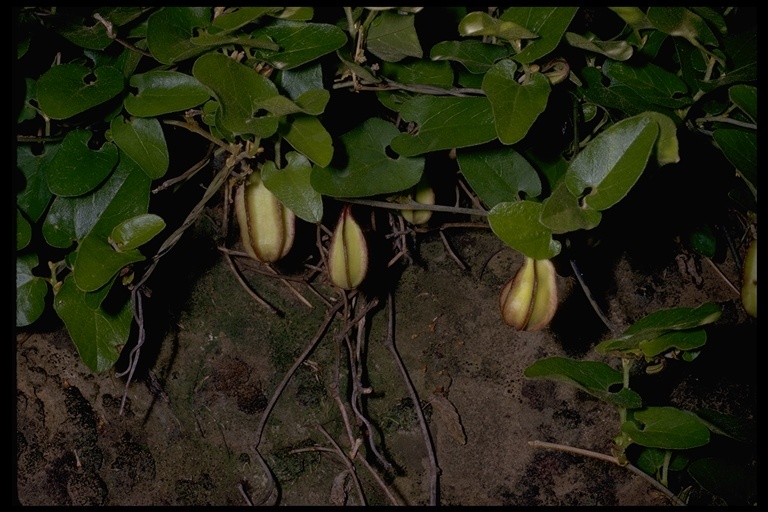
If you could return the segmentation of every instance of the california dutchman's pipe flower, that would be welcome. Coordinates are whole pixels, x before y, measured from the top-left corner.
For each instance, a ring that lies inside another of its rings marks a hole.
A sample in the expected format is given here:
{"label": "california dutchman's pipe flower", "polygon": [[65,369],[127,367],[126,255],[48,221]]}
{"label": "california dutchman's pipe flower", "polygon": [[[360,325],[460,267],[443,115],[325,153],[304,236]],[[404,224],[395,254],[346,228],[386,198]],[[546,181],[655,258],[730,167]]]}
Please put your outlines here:
{"label": "california dutchman's pipe flower", "polygon": [[259,172],[253,172],[246,181],[237,187],[235,194],[235,211],[240,230],[243,245],[247,253],[253,258],[266,263],[274,263],[286,255],[293,245],[295,233],[295,214],[283,205],[271,191],[266,188]]}
{"label": "california dutchman's pipe flower", "polygon": [[504,287],[500,295],[500,305],[502,316],[505,322],[519,331],[524,329],[531,331],[540,330],[549,324],[557,309],[557,299],[556,272],[551,261],[547,259],[537,260],[526,256],[525,260],[514,276]]}
{"label": "california dutchman's pipe flower", "polygon": [[[435,205],[435,194],[433,189],[425,179],[422,179],[414,188],[409,197],[420,204]],[[418,225],[427,223],[432,215],[432,210],[402,210],[402,216],[409,222]]]}
{"label": "california dutchman's pipe flower", "polygon": [[329,253],[328,270],[330,280],[337,287],[348,290],[355,289],[362,283],[366,276],[368,267],[368,247],[362,229],[352,216],[350,205],[344,205],[339,219],[332,236]]}

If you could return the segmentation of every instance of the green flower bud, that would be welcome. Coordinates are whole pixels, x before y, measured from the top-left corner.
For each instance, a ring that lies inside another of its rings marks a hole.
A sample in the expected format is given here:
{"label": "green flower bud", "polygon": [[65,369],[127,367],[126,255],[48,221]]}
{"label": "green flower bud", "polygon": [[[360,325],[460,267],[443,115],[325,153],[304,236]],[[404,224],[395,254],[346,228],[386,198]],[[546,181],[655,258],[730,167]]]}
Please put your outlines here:
{"label": "green flower bud", "polygon": [[330,281],[337,287],[348,290],[355,289],[362,283],[366,276],[368,267],[368,250],[366,241],[362,230],[351,214],[351,205],[346,205],[342,210],[339,220],[332,236],[329,253],[328,269]]}
{"label": "green flower bud", "polygon": [[247,253],[254,259],[268,263],[274,263],[286,255],[293,245],[295,233],[295,216],[293,212],[282,205],[275,195],[266,188],[259,172],[253,172],[246,181],[237,187],[234,200],[236,216],[240,229],[242,243]]}

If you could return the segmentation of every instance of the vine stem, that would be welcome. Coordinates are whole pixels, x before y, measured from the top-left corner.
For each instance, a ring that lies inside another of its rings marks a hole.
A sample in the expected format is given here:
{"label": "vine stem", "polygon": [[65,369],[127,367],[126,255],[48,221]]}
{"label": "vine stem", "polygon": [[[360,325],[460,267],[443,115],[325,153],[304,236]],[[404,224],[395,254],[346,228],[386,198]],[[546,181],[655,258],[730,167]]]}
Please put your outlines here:
{"label": "vine stem", "polygon": [[566,452],[589,457],[604,461],[609,462],[624,468],[643,478],[653,486],[667,496],[675,505],[684,506],[688,505],[670,490],[652,477],[630,463],[622,464],[618,458],[612,456],[589,450],[558,444],[535,440],[527,443],[534,448],[543,448]]}
{"label": "vine stem", "polygon": [[438,503],[438,481],[439,469],[435,452],[430,434],[418,395],[395,345],[394,324],[394,297],[391,289],[388,294],[388,321],[387,336],[385,342],[385,346],[389,349],[406,385],[421,427],[422,433],[430,464],[429,468],[430,486],[430,505],[435,507]]}
{"label": "vine stem", "polygon": [[485,210],[466,208],[438,205],[425,204],[412,201],[405,203],[398,203],[383,201],[354,198],[345,198],[344,201],[351,203],[384,208],[398,210],[413,210],[411,209],[425,210],[483,216],[488,216],[489,212]]}

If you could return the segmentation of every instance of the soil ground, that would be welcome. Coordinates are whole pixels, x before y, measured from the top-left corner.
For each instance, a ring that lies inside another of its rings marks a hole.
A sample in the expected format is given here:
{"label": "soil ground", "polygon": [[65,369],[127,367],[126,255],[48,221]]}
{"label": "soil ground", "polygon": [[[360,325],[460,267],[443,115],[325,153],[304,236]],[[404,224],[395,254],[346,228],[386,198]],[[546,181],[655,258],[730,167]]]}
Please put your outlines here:
{"label": "soil ground", "polygon": [[[16,498],[22,505],[247,505],[247,498],[257,503],[269,485],[254,450],[258,428],[270,400],[289,369],[318,333],[329,307],[300,282],[290,282],[313,306],[308,308],[282,281],[259,273],[257,264],[244,267],[243,277],[283,315],[276,315],[254,301],[240,285],[214,243],[216,227],[212,217],[203,217],[179,244],[176,259],[161,262],[151,298],[146,300],[148,341],[142,348],[141,364],[127,390],[124,412],[119,414],[127,380],[110,372],[96,376],[81,363],[65,329],[16,333]],[[537,439],[608,454],[620,420],[615,409],[567,384],[526,378],[522,372],[535,360],[552,355],[604,361],[592,348],[612,335],[590,305],[567,260],[557,261],[560,307],[550,327],[538,332],[517,332],[500,320],[498,293],[523,259],[486,229],[457,229],[444,232],[463,269],[434,231],[417,237],[410,262],[400,260],[397,274],[374,273],[371,282],[394,292],[394,342],[421,403],[439,470],[437,502],[442,505],[551,505],[664,506],[670,502],[644,479],[619,466],[593,458],[530,446]],[[614,243],[594,246],[575,258],[594,296],[618,331],[657,309],[717,302],[725,313],[709,332],[707,346],[693,363],[671,362],[663,374],[636,378],[640,389],[681,408],[711,407],[721,412],[753,419],[756,411],[755,371],[744,367],[744,352],[735,349],[737,342],[748,345],[746,353],[753,354],[757,323],[744,317],[737,294],[708,262],[671,244],[656,244],[658,258],[637,251],[640,244]],[[346,350],[339,352],[336,338],[343,324],[338,314],[275,402],[258,447],[278,483],[266,503],[285,505],[360,504],[361,498],[335,445],[348,454],[352,447],[331,388],[336,368],[340,368],[342,397],[348,396]],[[416,505],[430,504],[430,456],[409,391],[386,343],[388,320],[386,294],[380,294],[380,304],[371,311],[360,338],[361,381],[371,389],[361,402],[372,424],[374,444],[393,469],[380,472],[397,503]],[[391,503],[364,465],[355,465],[367,505]],[[717,266],[735,284],[741,282],[735,266],[727,255]],[[366,435],[344,399],[355,439]],[[316,289],[330,300],[339,300],[318,276]],[[694,491],[690,503],[720,503]],[[362,447],[371,466],[379,468],[375,453]],[[375,294],[362,290],[356,307]]]}

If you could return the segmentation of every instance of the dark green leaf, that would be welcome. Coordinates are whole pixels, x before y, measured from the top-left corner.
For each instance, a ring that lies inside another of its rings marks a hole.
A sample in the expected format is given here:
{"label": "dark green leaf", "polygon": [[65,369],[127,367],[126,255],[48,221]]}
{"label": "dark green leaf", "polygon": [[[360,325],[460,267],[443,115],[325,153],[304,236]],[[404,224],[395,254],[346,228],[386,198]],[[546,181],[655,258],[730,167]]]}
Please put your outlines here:
{"label": "dark green leaf", "polygon": [[138,247],[148,242],[163,230],[166,224],[162,218],[154,214],[143,214],[125,220],[114,227],[111,238],[117,247],[117,251],[129,251]]}
{"label": "dark green leaf", "polygon": [[253,134],[262,138],[270,137],[277,131],[278,117],[259,115],[260,103],[279,94],[274,83],[252,69],[222,54],[216,53],[209,53],[198,58],[193,67],[194,76],[213,91],[219,103],[219,115],[217,119],[225,129],[236,134]]}
{"label": "dark green leaf", "polygon": [[48,293],[48,286],[45,280],[34,275],[31,271],[39,264],[38,257],[35,253],[29,253],[16,256],[16,327],[23,327],[31,324],[40,317],[45,309],[45,299]]}
{"label": "dark green leaf", "polygon": [[581,78],[584,86],[581,90],[587,100],[591,102],[609,109],[617,109],[630,116],[640,114],[641,112],[653,110],[659,110],[663,107],[658,107],[654,108],[654,105],[644,99],[633,90],[625,85],[617,84],[613,84],[606,86],[602,83],[603,75],[597,68],[591,67],[583,68]]}
{"label": "dark green leaf", "polygon": [[392,62],[397,62],[407,57],[421,58],[423,53],[414,24],[415,15],[409,14],[400,14],[390,11],[385,11],[378,14],[369,27],[367,39],[367,49],[373,54],[385,61]]}
{"label": "dark green leaf", "polygon": [[520,85],[514,76],[517,66],[514,61],[506,59],[496,63],[486,74],[482,84],[483,89],[491,103],[496,131],[501,142],[505,144],[514,144],[522,140],[538,117],[546,108],[550,90],[549,80],[542,73],[533,73],[529,82]]}
{"label": "dark green leaf", "polygon": [[749,85],[735,85],[729,88],[729,99],[740,108],[746,115],[750,117],[753,122],[757,122],[758,109],[757,108],[757,87]]}
{"label": "dark green leaf", "polygon": [[45,169],[61,146],[59,143],[45,145],[42,153],[38,155],[33,154],[31,145],[20,144],[16,145],[16,165],[22,171],[24,178],[24,188],[16,195],[16,204],[34,223],[39,220],[50,202],[52,195],[46,180]]}
{"label": "dark green leaf", "polygon": [[609,78],[632,89],[646,100],[659,105],[670,108],[680,108],[690,105],[692,101],[691,97],[680,97],[688,92],[686,84],[674,74],[669,72],[650,62],[644,63],[640,66],[611,60],[606,60],[602,68],[603,73]]}
{"label": "dark green leaf", "polygon": [[666,463],[669,471],[680,471],[684,470],[690,461],[687,457],[682,454],[685,452],[673,452],[671,458],[667,459],[669,451],[657,448],[642,447],[637,459],[636,466],[651,475],[657,474],[657,471],[661,469]]}
{"label": "dark green leaf", "polygon": [[491,208],[502,202],[520,200],[522,192],[529,197],[537,197],[541,192],[542,188],[541,181],[535,169],[521,154],[511,148],[502,148],[494,150],[457,152],[457,159],[461,171],[473,190],[487,206]]}
{"label": "dark green leaf", "polygon": [[623,381],[622,373],[601,362],[591,361],[578,361],[561,357],[550,357],[536,361],[525,369],[524,375],[529,378],[543,378],[568,383],[613,406],[628,409],[633,409],[641,407],[642,403],[641,397],[631,389],[623,388],[616,392],[610,390],[614,388],[619,388]]}
{"label": "dark green leaf", "polygon": [[557,47],[576,13],[579,7],[512,7],[506,10],[499,18],[502,22],[513,22],[537,34],[538,38],[525,45],[522,51],[511,57],[520,63],[530,63],[549,55]]}
{"label": "dark green leaf", "polygon": [[732,128],[720,128],[713,131],[713,138],[722,151],[725,156],[748,183],[756,190],[757,184],[757,136],[756,132]]}
{"label": "dark green leaf", "polygon": [[275,22],[253,33],[254,37],[268,38],[274,41],[279,45],[279,49],[253,49],[254,57],[268,62],[274,67],[281,70],[294,68],[310,62],[339,49],[347,42],[347,34],[335,25],[284,20],[276,20]]}
{"label": "dark green leaf", "polygon": [[449,62],[432,62],[424,60],[408,60],[403,63],[399,63],[383,62],[381,69],[381,75],[400,83],[408,85],[416,84],[432,86],[450,90],[454,84],[454,74]]}
{"label": "dark green leaf", "polygon": [[399,133],[395,125],[373,116],[356,128],[340,137],[341,146],[338,150],[346,153],[346,165],[341,168],[314,166],[311,175],[311,186],[321,194],[336,197],[362,197],[403,191],[415,185],[421,177],[424,167],[424,159],[400,157],[395,159],[387,154],[386,148]]}
{"label": "dark green leaf", "polygon": [[628,42],[623,40],[611,41],[601,41],[587,38],[578,34],[571,32],[566,32],[565,37],[566,41],[572,46],[576,48],[603,55],[617,61],[624,61],[630,58],[633,54],[633,48]]}
{"label": "dark green leaf", "polygon": [[35,108],[33,108],[30,102],[32,100],[36,101],[37,95],[37,85],[36,81],[30,78],[25,78],[24,82],[25,86],[24,97],[24,101],[18,116],[16,120],[17,124],[29,120],[34,119],[38,114]]}
{"label": "dark green leaf", "polygon": [[561,247],[560,242],[553,240],[551,231],[539,221],[541,213],[541,203],[525,201],[507,202],[499,203],[492,208],[488,217],[491,228],[496,235],[510,247],[534,259],[549,259],[559,254]]}
{"label": "dark green leaf", "polygon": [[93,18],[86,19],[82,17],[72,16],[67,16],[68,22],[64,24],[58,30],[59,34],[74,44],[83,48],[94,50],[102,50],[108,47],[112,43],[113,39],[109,37],[107,30],[104,24],[100,22],[95,22]]}
{"label": "dark green leaf", "polygon": [[65,324],[82,360],[91,370],[100,373],[110,369],[118,359],[119,355],[117,348],[127,342],[133,317],[131,304],[129,300],[116,311],[104,309],[101,305],[112,287],[112,282],[96,292],[87,293],[80,290],[75,284],[72,276],[68,276],[54,299],[55,310]]}
{"label": "dark green leaf", "polygon": [[730,438],[741,443],[750,444],[755,444],[757,440],[757,426],[755,420],[729,414],[724,414],[711,409],[700,409],[695,412],[706,424],[712,433]]}
{"label": "dark green leaf", "polygon": [[283,136],[290,145],[317,165],[324,167],[330,164],[333,156],[334,150],[331,136],[316,117],[305,115],[299,115],[293,117],[288,123]]}
{"label": "dark green leaf", "polygon": [[53,119],[66,119],[103,103],[113,98],[123,90],[125,80],[123,75],[119,69],[109,66],[98,67],[94,70],[79,64],[61,64],[52,68],[42,75],[38,81],[37,95],[40,108],[49,117]]}
{"label": "dark green leaf", "polygon": [[474,11],[467,14],[461,21],[458,28],[461,36],[492,36],[504,39],[508,41],[515,41],[523,39],[534,39],[540,36],[523,26],[512,21],[507,21],[493,17],[486,13],[481,11]]}
{"label": "dark green leaf", "polygon": [[215,18],[212,23],[213,26],[221,29],[226,32],[230,32],[240,28],[254,21],[263,16],[280,12],[283,9],[280,7],[236,7],[231,10],[220,15]]}
{"label": "dark green leaf", "polygon": [[706,332],[703,328],[680,331],[673,331],[661,334],[657,338],[639,343],[639,347],[645,356],[649,358],[668,353],[673,350],[688,351],[699,349],[705,345],[707,337]]}
{"label": "dark green leaf", "polygon": [[142,74],[133,75],[130,80],[130,86],[138,88],[138,94],[125,97],[124,104],[127,112],[134,116],[141,117],[153,117],[168,113],[185,110],[199,105],[206,101],[210,98],[210,91],[195,78],[187,74],[173,71],[153,71]]}
{"label": "dark green leaf", "polygon": [[16,236],[16,250],[18,251],[25,248],[30,243],[32,234],[31,226],[29,222],[25,217],[21,210],[17,207]]}
{"label": "dark green leaf", "polygon": [[192,41],[197,29],[205,29],[211,25],[211,7],[172,7],[168,6],[161,9],[150,16],[147,23],[147,43],[150,51],[157,60],[165,64],[172,64],[200,54],[209,49],[213,45],[201,45]]}
{"label": "dark green leaf", "polygon": [[714,303],[706,303],[696,308],[682,307],[656,311],[638,321],[628,328],[620,338],[613,340],[606,340],[597,345],[594,349],[599,353],[604,354],[612,352],[637,352],[642,343],[656,338],[667,332],[691,330],[718,320],[722,313],[721,307]]}
{"label": "dark green leaf", "polygon": [[561,234],[582,229],[587,230],[595,228],[600,222],[603,214],[587,205],[580,205],[578,198],[571,193],[565,183],[561,182],[554,190],[549,197],[544,200],[540,218],[541,223],[551,229],[554,234]]}
{"label": "dark green leaf", "polygon": [[400,116],[407,122],[415,122],[418,126],[416,134],[402,133],[392,140],[392,149],[403,156],[413,156],[438,150],[474,146],[496,139],[491,103],[484,97],[440,97],[418,96],[406,101],[400,109]]}
{"label": "dark green leaf", "polygon": [[47,182],[51,192],[59,196],[69,197],[82,195],[94,189],[107,177],[118,162],[118,151],[114,144],[106,143],[98,150],[92,150],[88,145],[92,135],[88,130],[78,128],[69,132],[63,141],[60,148],[53,157],[45,170]]}
{"label": "dark green leaf", "polygon": [[644,116],[636,116],[618,122],[600,134],[573,159],[565,176],[565,183],[572,195],[583,199],[584,204],[599,211],[609,208],[624,198],[637,181],[645,168],[652,150],[655,146],[659,131],[658,124]]}
{"label": "dark green leaf", "polygon": [[112,136],[115,143],[125,155],[135,161],[151,179],[158,179],[165,175],[168,169],[170,159],[168,149],[163,131],[159,121],[154,118],[136,118],[126,122],[121,115],[112,120],[110,127]]}
{"label": "dark green leaf", "polygon": [[644,333],[656,333],[668,330],[683,330],[690,329],[708,324],[717,321],[720,317],[722,313],[721,307],[715,303],[705,303],[696,308],[681,307],[656,311],[641,319],[625,330],[625,334],[630,335],[636,335]]}
{"label": "dark green leaf", "polygon": [[67,248],[75,241],[81,240],[91,231],[102,216],[108,219],[108,230],[103,232],[105,241],[115,225],[125,219],[145,212],[148,205],[150,180],[130,158],[119,163],[115,171],[105,183],[88,195],[72,198],[56,197],[45,219],[42,229],[46,241],[54,247]]}
{"label": "dark green leaf", "polygon": [[287,93],[290,98],[296,101],[305,93],[312,91],[323,91],[328,92],[324,88],[322,67],[318,61],[317,63],[311,64],[297,68],[281,70],[275,75],[275,84]]}
{"label": "dark green leaf", "polygon": [[621,430],[630,436],[634,443],[643,446],[674,450],[683,450],[706,445],[710,439],[709,431],[702,421],[695,414],[672,407],[649,407],[634,412],[634,421],[627,421],[622,425]]}
{"label": "dark green leaf", "polygon": [[282,169],[277,169],[272,161],[267,161],[262,168],[262,178],[266,187],[289,209],[298,217],[310,223],[318,224],[322,221],[323,213],[323,206],[322,197],[311,185],[311,179],[312,165],[305,156],[295,152],[286,153],[287,165]]}
{"label": "dark green leaf", "polygon": [[78,248],[73,273],[74,281],[79,289],[86,292],[93,292],[104,286],[108,282],[124,267],[136,262],[142,261],[146,258],[139,250],[135,249],[117,252],[109,242],[107,238],[94,233],[89,233],[81,242]]}
{"label": "dark green leaf", "polygon": [[678,37],[683,37],[696,47],[711,46],[718,46],[718,41],[716,37],[701,17],[684,7],[670,6],[650,7],[647,12],[648,19],[653,25],[656,28],[667,34]]}
{"label": "dark green leaf", "polygon": [[479,74],[485,73],[495,62],[503,58],[507,57],[509,53],[508,49],[501,45],[486,43],[472,39],[473,40],[455,41],[447,41],[441,42],[433,46],[430,52],[430,57],[433,61],[440,60],[456,61],[462,64],[470,73]]}

